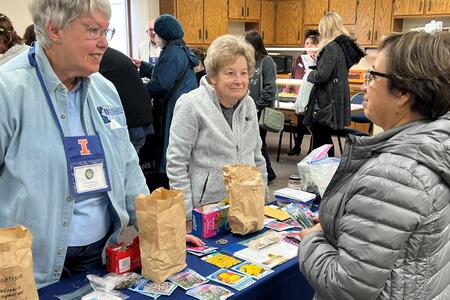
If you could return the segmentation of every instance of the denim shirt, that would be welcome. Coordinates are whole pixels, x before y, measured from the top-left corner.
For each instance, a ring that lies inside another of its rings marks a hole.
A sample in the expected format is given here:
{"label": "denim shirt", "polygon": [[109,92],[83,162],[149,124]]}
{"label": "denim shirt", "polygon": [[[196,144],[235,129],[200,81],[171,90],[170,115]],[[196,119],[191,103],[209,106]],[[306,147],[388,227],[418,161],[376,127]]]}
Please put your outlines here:
{"label": "denim shirt", "polygon": [[[0,68],[0,219],[0,227],[8,227],[20,224],[30,229],[33,236],[33,266],[38,289],[59,280],[64,263],[69,237],[74,205],[73,197],[70,192],[65,153],[60,132],[53,117],[33,67],[29,64],[26,51]],[[82,112],[88,134],[98,131],[104,150],[110,182],[112,188],[108,195],[110,200],[109,209],[112,220],[112,233],[106,245],[114,244],[122,230],[129,224],[135,224],[135,211],[134,200],[136,195],[149,192],[139,165],[137,155],[129,140],[125,118],[119,97],[113,85],[99,74],[95,73],[86,78],[82,78],[83,102]],[[37,42],[36,49],[36,59],[63,129],[68,133],[68,91],[59,80],[50,65],[42,47]],[[100,115],[99,108],[112,114]]]}

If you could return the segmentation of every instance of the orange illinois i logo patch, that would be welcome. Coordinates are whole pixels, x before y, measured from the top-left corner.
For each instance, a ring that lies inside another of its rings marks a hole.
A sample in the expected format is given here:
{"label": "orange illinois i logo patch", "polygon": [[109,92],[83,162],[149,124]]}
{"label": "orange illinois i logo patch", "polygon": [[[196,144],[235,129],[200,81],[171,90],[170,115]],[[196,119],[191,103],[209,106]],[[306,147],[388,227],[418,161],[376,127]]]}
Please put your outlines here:
{"label": "orange illinois i logo patch", "polygon": [[88,140],[86,139],[78,139],[78,143],[81,147],[81,149],[80,154],[84,156],[86,155],[90,155],[91,153],[89,149],[87,148]]}

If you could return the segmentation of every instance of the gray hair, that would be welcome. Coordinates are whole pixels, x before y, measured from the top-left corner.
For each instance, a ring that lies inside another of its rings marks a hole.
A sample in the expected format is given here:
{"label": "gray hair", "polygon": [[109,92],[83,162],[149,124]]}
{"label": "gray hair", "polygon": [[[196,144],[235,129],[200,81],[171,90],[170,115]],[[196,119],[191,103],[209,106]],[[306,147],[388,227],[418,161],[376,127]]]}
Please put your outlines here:
{"label": "gray hair", "polygon": [[254,48],[247,42],[240,38],[230,35],[224,35],[214,40],[208,49],[204,63],[205,63],[205,68],[208,76],[213,77],[218,73],[220,69],[226,67],[230,63],[231,63],[239,56],[243,56],[246,60],[249,77],[251,77],[255,69],[255,63]]}
{"label": "gray hair", "polygon": [[35,26],[36,38],[43,47],[47,48],[51,46],[52,42],[46,28],[50,23],[58,29],[67,28],[75,19],[88,13],[99,13],[103,15],[109,20],[111,16],[111,6],[109,0],[30,0],[29,5],[29,9],[33,22]]}

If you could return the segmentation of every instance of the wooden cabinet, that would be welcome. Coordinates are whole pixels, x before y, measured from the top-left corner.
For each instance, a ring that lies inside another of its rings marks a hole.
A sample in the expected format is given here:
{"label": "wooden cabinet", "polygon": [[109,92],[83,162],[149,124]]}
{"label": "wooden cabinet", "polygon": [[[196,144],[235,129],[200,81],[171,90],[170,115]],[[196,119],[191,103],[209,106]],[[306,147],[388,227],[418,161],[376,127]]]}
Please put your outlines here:
{"label": "wooden cabinet", "polygon": [[185,42],[190,45],[200,45],[209,44],[217,37],[226,34],[228,31],[228,17],[223,12],[228,10],[227,0],[160,0],[160,9],[161,13],[168,13],[176,16],[182,25],[185,34],[184,37]]}
{"label": "wooden cabinet", "polygon": [[261,0],[228,0],[228,16],[230,19],[247,20],[259,20],[261,12]]}
{"label": "wooden cabinet", "polygon": [[365,0],[363,1],[359,1],[357,8],[356,33],[356,38],[359,45],[378,45],[381,40],[382,36],[388,34],[391,30],[392,4],[392,0]]}
{"label": "wooden cabinet", "polygon": [[[357,0],[330,0],[329,3],[329,11],[334,11],[338,13],[341,17],[344,25],[348,25],[355,24],[356,22],[356,12]],[[367,0],[363,0],[359,2],[364,2]]]}
{"label": "wooden cabinet", "polygon": [[276,15],[276,4],[274,0],[261,0],[261,10],[260,31],[265,45],[269,45],[274,43],[274,29],[275,23],[274,23]]}
{"label": "wooden cabinet", "polygon": [[280,0],[277,2],[276,17],[276,24],[275,43],[279,45],[298,45],[301,43],[302,35],[301,27],[302,13],[302,9],[300,1],[287,0]]}
{"label": "wooden cabinet", "polygon": [[407,16],[430,15],[445,15],[450,14],[450,0],[396,0],[394,6],[394,16]]}
{"label": "wooden cabinet", "polygon": [[304,0],[303,5],[303,24],[308,25],[317,25],[322,17],[327,13],[328,9],[328,0]]}

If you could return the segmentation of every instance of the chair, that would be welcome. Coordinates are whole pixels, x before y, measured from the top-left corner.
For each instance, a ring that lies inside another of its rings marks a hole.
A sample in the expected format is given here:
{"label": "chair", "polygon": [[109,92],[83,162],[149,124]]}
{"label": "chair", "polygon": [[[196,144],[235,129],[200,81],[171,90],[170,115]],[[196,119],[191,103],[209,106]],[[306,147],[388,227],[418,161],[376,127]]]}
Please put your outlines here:
{"label": "chair", "polygon": [[[351,121],[357,123],[362,123],[369,124],[369,131],[368,129],[369,134],[371,134],[373,130],[373,123],[365,116],[364,112],[360,112],[362,113],[353,113],[351,116]],[[359,92],[352,97],[350,101],[355,104],[362,104],[364,94],[360,92]]]}
{"label": "chair", "polygon": [[[296,125],[292,122],[292,118],[290,116],[285,118],[284,127],[282,131],[280,131],[278,147],[277,152],[277,157],[276,161],[279,162],[280,155],[282,142],[283,134],[284,132],[288,132],[290,134],[289,137],[290,138],[289,143],[289,149],[292,149],[292,137],[296,138],[297,130],[297,125]],[[312,135],[311,135],[311,139],[308,154],[312,149]],[[302,120],[301,119],[297,117],[297,122],[301,122]],[[311,133],[308,128],[309,132],[305,132],[305,134],[312,134]]]}
{"label": "chair", "polygon": [[[333,136],[337,136],[338,140],[339,148],[341,155],[343,150],[342,143],[340,137],[346,137],[350,134],[358,136],[368,136],[372,132],[373,128],[373,123],[368,119],[366,117],[363,112],[361,113],[352,113],[351,117],[351,121],[357,123],[370,123],[368,132],[350,128],[346,128],[335,130],[333,130]],[[364,93],[357,93],[350,99],[351,103],[358,104],[362,104]]]}

